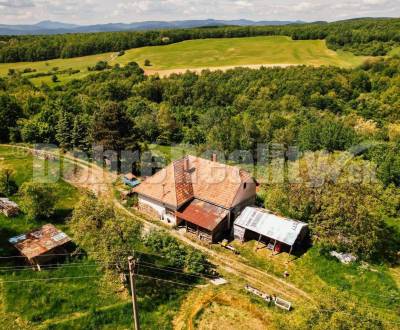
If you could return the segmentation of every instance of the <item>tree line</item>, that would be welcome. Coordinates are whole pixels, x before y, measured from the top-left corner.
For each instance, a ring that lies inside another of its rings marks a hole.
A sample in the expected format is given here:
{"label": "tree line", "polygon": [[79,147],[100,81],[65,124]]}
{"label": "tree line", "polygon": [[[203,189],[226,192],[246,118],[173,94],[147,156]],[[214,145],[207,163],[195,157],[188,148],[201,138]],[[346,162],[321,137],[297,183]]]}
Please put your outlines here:
{"label": "tree line", "polygon": [[291,37],[295,40],[303,40],[326,39],[328,47],[335,50],[340,49],[350,51],[358,55],[386,55],[390,50],[399,45],[400,39],[400,19],[358,19],[331,23],[295,24],[284,26],[261,26],[239,27],[231,26],[221,27],[141,31],[98,33],[75,34],[32,36],[10,36],[0,38],[0,62],[38,61],[59,58],[70,58],[114,51],[117,52],[138,47],[170,44],[188,40],[211,38],[225,38],[282,35]]}

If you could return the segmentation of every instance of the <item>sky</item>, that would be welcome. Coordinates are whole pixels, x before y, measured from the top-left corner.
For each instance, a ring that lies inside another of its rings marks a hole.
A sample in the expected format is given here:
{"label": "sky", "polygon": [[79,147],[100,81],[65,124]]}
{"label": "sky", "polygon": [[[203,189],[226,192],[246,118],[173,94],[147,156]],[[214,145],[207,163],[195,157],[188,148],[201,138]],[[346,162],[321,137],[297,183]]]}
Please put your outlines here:
{"label": "sky", "polygon": [[84,25],[115,22],[135,22],[149,20],[163,20],[163,21],[211,18],[220,19],[238,19],[242,18],[256,20],[297,20],[312,21],[321,20],[332,21],[356,17],[400,17],[400,0],[279,0],[130,0],[0,0],[0,24],[30,24],[45,20],[51,20]]}

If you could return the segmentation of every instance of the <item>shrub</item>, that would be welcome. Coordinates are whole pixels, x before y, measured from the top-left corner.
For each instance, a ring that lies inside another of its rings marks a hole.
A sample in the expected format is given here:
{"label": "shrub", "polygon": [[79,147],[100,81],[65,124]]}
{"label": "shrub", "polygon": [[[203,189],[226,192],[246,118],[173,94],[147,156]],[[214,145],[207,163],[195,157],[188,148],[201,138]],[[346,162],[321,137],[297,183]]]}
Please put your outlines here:
{"label": "shrub", "polygon": [[97,62],[95,66],[91,67],[88,67],[88,70],[91,71],[102,71],[107,69],[111,67],[109,66],[107,61],[100,61],[98,62]]}
{"label": "shrub", "polygon": [[17,191],[17,186],[15,182],[12,178],[14,171],[13,169],[6,167],[2,167],[4,168],[0,168],[0,195],[7,196],[9,196],[13,194]]}
{"label": "shrub", "polygon": [[173,237],[169,235],[165,232],[160,230],[155,230],[148,233],[145,238],[144,244],[155,252],[160,253],[164,256],[170,265],[170,266],[183,269],[187,272],[192,273],[208,273],[211,267],[206,258],[202,253],[181,244]]}
{"label": "shrub", "polygon": [[27,214],[28,218],[33,219],[37,219],[42,217],[47,218],[51,217],[55,211],[55,205],[58,198],[55,192],[55,188],[53,184],[44,183],[38,182],[26,182],[21,186],[19,191],[22,198],[21,203],[21,209]]}

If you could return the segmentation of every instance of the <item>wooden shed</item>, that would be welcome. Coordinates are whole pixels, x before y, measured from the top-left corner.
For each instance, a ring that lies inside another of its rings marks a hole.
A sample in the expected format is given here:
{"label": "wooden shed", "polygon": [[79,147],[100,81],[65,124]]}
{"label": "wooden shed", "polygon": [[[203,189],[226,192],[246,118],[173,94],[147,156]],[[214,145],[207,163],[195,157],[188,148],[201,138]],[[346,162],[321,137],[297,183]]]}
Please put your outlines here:
{"label": "wooden shed", "polygon": [[265,209],[253,207],[246,207],[234,223],[234,233],[235,239],[241,240],[242,242],[248,239],[256,239],[260,242],[262,239],[267,246],[267,247],[278,252],[280,251],[281,247],[287,246],[290,250],[289,253],[291,253],[294,246],[302,242],[308,231],[308,226],[306,223],[279,216]]}
{"label": "wooden shed", "polygon": [[51,224],[47,224],[42,227],[31,231],[25,234],[10,238],[9,241],[27,260],[31,264],[35,266],[40,270],[40,264],[44,264],[59,255],[66,255],[67,251],[64,246],[72,240],[64,233]]}

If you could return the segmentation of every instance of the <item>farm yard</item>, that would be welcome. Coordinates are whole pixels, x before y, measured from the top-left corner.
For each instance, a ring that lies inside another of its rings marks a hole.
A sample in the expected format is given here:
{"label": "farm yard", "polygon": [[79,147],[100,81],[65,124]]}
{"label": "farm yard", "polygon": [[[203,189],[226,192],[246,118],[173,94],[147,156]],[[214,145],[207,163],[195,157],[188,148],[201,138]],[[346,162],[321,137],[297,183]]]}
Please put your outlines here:
{"label": "farm yard", "polygon": [[[108,53],[81,57],[34,62],[0,63],[0,76],[8,75],[9,69],[22,71],[28,69],[37,70],[33,72],[29,72],[22,74],[30,78],[33,83],[38,85],[42,83],[55,84],[52,78],[55,73],[62,84],[75,79],[79,79],[89,74],[88,68],[93,66],[100,61],[105,61],[112,66],[117,64],[124,65],[132,61],[136,62],[149,74],[159,74],[163,76],[174,73],[185,72],[188,68],[196,71],[207,69],[227,69],[239,66],[258,68],[263,65],[271,66],[308,65],[314,66],[329,65],[347,68],[355,67],[363,63],[368,57],[358,56],[340,50],[336,52],[327,48],[324,40],[307,40],[295,41],[288,37],[280,36],[273,37],[258,37],[218,39],[191,40],[170,45],[146,47],[128,50],[121,57],[116,53]],[[145,66],[145,60],[150,60],[150,66]],[[49,74],[41,77],[34,77],[41,73]],[[80,72],[70,71],[75,70]]]}
{"label": "farm yard", "polygon": [[[313,248],[306,253],[297,257],[282,253],[274,256],[268,249],[255,250],[256,240],[243,243],[232,241],[233,246],[241,253],[237,256],[215,244],[210,249],[231,264],[244,264],[282,279],[282,273],[286,270],[290,273],[286,283],[307,291],[308,298],[299,292],[279,286],[272,278],[266,281],[264,276],[253,271],[252,280],[261,289],[279,294],[293,303],[293,312],[287,313],[267,306],[263,300],[246,292],[243,288],[248,280],[232,269],[222,267],[217,270],[229,283],[218,287],[205,283],[196,288],[188,286],[142,278],[138,283],[139,304],[142,326],[149,329],[230,329],[235,324],[239,324],[244,328],[275,329],[289,322],[293,329],[303,329],[310,322],[325,323],[335,317],[349,318],[349,325],[362,319],[367,326],[390,329],[399,322],[398,313],[398,303],[400,296],[398,285],[400,278],[398,269],[365,264],[343,265],[329,257],[321,255],[318,248]],[[84,257],[75,257],[54,267],[36,273],[23,267],[20,260],[1,260],[0,279],[7,282],[1,284],[1,296],[0,315],[9,327],[30,328],[40,325],[40,329],[101,329],[105,328],[124,329],[129,328],[131,323],[131,306],[129,297],[123,293],[116,295],[111,288],[102,284],[105,277],[100,265],[88,255]],[[66,221],[81,193],[62,180],[56,184],[60,197],[54,218],[48,219],[68,234],[71,229]],[[33,162],[32,155],[18,149],[0,147],[0,156],[2,162],[15,169],[15,180],[18,186],[30,179],[30,169]],[[46,222],[28,220],[24,215],[11,219],[0,216],[2,232],[1,245],[4,256],[17,254],[5,243],[7,238],[38,226]],[[166,154],[185,152],[186,148],[182,145],[177,151],[169,153],[165,147],[157,148]],[[180,275],[172,279],[184,284],[186,279]],[[144,263],[142,271],[146,271],[146,255],[142,255]],[[136,247],[143,251],[147,248],[140,244]],[[155,276],[160,277],[160,270],[155,269]],[[77,277],[73,279],[56,280],[67,277]],[[163,260],[158,260],[159,267],[163,266]],[[250,271],[243,269],[245,275]]]}
{"label": "farm yard", "polygon": [[[56,206],[55,215],[48,219],[38,220],[28,219],[25,213],[9,219],[0,213],[0,282],[0,318],[5,329],[30,329],[38,327],[42,329],[98,329],[104,327],[116,329],[128,329],[131,323],[131,302],[128,294],[116,294],[112,288],[104,285],[105,277],[100,265],[86,255],[71,257],[66,260],[55,260],[40,272],[34,271],[24,263],[23,259],[5,256],[18,256],[18,251],[9,244],[8,238],[25,233],[50,222],[70,235],[70,229],[67,221],[82,192],[60,179],[55,185],[56,193],[60,198]],[[187,291],[186,287],[175,287],[164,282],[144,278],[137,281],[140,288],[139,301],[141,305],[141,322],[146,329],[170,329],[169,322],[179,307],[179,303]],[[33,165],[33,158],[30,153],[21,149],[1,146],[0,151],[0,165],[10,167],[14,170],[13,179],[18,187],[32,179]],[[17,194],[11,198],[19,203],[21,198]]]}

